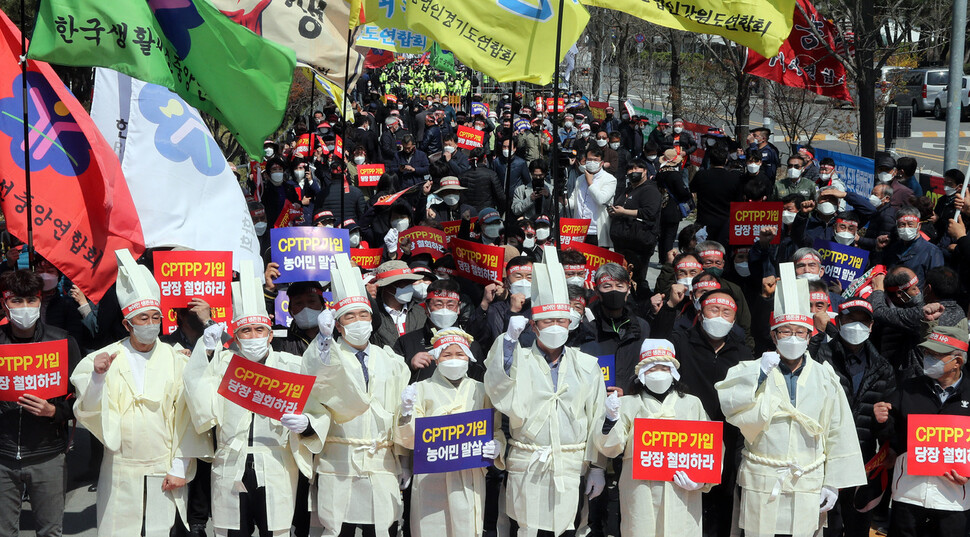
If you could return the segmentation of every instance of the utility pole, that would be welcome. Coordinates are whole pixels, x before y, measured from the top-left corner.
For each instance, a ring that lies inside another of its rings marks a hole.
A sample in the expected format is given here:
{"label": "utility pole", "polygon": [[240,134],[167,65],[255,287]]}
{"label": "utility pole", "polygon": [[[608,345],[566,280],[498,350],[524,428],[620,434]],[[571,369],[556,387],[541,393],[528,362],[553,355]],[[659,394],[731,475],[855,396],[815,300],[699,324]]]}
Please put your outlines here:
{"label": "utility pole", "polygon": [[962,113],[962,100],[963,62],[965,50],[966,27],[967,21],[967,0],[954,0],[953,4],[948,86],[944,157],[944,171],[958,167],[959,143],[959,126]]}

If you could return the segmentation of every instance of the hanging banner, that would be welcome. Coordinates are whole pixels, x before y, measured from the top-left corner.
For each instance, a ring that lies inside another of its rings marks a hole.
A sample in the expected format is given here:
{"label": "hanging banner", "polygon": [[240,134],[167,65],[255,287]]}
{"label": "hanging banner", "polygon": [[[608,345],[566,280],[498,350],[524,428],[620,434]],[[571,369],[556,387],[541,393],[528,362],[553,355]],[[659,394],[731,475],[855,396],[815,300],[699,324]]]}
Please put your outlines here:
{"label": "hanging banner", "polygon": [[776,228],[776,232],[770,244],[780,244],[783,204],[779,202],[730,202],[730,222],[729,244],[736,245],[751,246],[760,236],[761,228],[772,226]]}
{"label": "hanging banner", "polygon": [[46,400],[66,395],[68,391],[68,347],[66,339],[52,341],[21,344],[8,344],[0,345],[0,401],[15,402],[23,395],[30,394]]}
{"label": "hanging banner", "polygon": [[970,438],[970,417],[957,415],[938,415],[910,414],[907,418],[907,475],[941,476],[953,469],[963,476],[970,475],[970,448],[967,443]]}
{"label": "hanging banner", "polygon": [[492,464],[492,460],[482,456],[482,446],[493,439],[493,409],[483,409],[462,413],[420,418],[416,418],[413,456],[414,464],[414,474],[440,473],[487,467]]}
{"label": "hanging banner", "polygon": [[349,233],[346,229],[318,227],[271,228],[271,260],[279,265],[280,277],[275,280],[276,284],[303,281],[330,281],[330,267],[335,264],[334,257],[340,253],[349,253]]}
{"label": "hanging banner", "polygon": [[505,252],[502,247],[481,244],[455,238],[451,240],[450,245],[457,271],[461,274],[478,283],[485,285],[502,281],[503,265]]}
{"label": "hanging banner", "polygon": [[382,27],[376,24],[369,23],[360,27],[360,32],[354,44],[358,47],[363,47],[388,51],[392,53],[403,54],[419,54],[425,51],[429,45],[428,37],[404,28]]}
{"label": "hanging banner", "polygon": [[230,401],[254,413],[278,420],[286,413],[297,414],[301,413],[306,403],[315,380],[314,376],[295,373],[267,366],[234,354],[230,362],[217,392]]}
{"label": "hanging banner", "polygon": [[170,334],[177,329],[175,308],[188,308],[191,300],[197,298],[206,302],[210,307],[212,320],[221,325],[231,336],[232,304],[231,290],[232,270],[232,252],[164,251],[156,251],[153,256],[155,276],[161,290],[161,307],[163,314],[163,333]]}
{"label": "hanging banner", "polygon": [[675,473],[682,470],[687,473],[687,477],[696,483],[720,483],[721,477],[723,423],[718,421],[680,420],[636,418],[634,425],[634,450],[632,474],[634,480],[672,481]]}
{"label": "hanging banner", "polygon": [[824,271],[824,279],[831,281],[838,281],[843,289],[848,288],[854,280],[864,273],[868,264],[868,251],[856,247],[843,245],[830,241],[816,240],[812,246],[822,255],[822,264]]}
{"label": "hanging banner", "polygon": [[564,247],[568,246],[574,242],[585,242],[591,220],[587,219],[560,218],[560,244]]}

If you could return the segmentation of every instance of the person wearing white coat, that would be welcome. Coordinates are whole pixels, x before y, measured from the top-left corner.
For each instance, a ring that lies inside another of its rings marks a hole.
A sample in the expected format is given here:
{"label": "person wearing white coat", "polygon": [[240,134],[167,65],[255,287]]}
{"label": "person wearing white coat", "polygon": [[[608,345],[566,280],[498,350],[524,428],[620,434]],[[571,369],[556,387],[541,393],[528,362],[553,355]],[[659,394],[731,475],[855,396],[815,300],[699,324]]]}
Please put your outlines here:
{"label": "person wearing white coat", "polygon": [[584,173],[576,178],[576,183],[568,200],[569,208],[575,218],[590,219],[590,225],[587,232],[587,243],[609,248],[613,246],[610,236],[610,215],[607,208],[612,206],[612,201],[616,191],[617,179],[602,167],[604,158],[602,149],[595,147],[587,150],[585,156]]}
{"label": "person wearing white coat", "polygon": [[[436,333],[432,340],[433,349],[430,354],[436,359],[436,367],[430,378],[407,387],[402,395],[401,417],[398,423],[395,441],[403,447],[414,450],[415,423],[418,418],[447,415],[492,408],[482,383],[467,377],[469,360],[474,360],[470,347],[472,337],[459,328],[449,328]],[[486,467],[458,471],[415,475],[412,484],[410,521],[411,535],[415,537],[480,537],[483,533]],[[494,439],[484,444],[482,450],[483,456],[495,460],[494,465],[500,469],[504,468],[500,456],[505,448],[500,415],[495,413]]]}
{"label": "person wearing white coat", "polygon": [[710,490],[714,485],[695,483],[683,469],[675,474],[673,482],[634,480],[631,473],[635,464],[634,433],[635,420],[639,418],[688,420],[709,420],[699,399],[684,392],[685,387],[679,383],[678,363],[673,346],[668,340],[646,339],[642,344],[633,393],[619,398],[614,392],[606,400],[606,421],[596,440],[598,449],[609,459],[623,454],[624,460],[622,474],[619,478],[621,534],[648,537],[657,536],[698,537],[702,536],[702,493]]}

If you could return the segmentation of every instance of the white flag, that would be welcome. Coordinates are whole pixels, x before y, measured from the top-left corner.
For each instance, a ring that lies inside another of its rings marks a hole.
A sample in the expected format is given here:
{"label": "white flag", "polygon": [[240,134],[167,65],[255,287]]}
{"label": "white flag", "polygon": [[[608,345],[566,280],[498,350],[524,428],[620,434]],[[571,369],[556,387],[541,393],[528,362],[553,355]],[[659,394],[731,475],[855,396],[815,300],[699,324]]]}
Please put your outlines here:
{"label": "white flag", "polygon": [[91,117],[118,156],[142,226],[146,247],[181,246],[200,251],[232,251],[234,269],[238,269],[241,260],[250,260],[262,266],[258,243],[246,201],[236,177],[198,112],[165,87],[147,83],[108,69],[97,68]]}

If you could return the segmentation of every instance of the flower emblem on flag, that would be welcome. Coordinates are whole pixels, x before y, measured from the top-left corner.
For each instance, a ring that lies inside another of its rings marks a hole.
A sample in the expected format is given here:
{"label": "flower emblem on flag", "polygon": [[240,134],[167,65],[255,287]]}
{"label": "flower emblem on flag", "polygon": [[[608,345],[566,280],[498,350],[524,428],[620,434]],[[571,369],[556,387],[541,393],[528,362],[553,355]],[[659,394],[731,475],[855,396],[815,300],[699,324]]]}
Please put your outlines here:
{"label": "flower emblem on flag", "polygon": [[164,87],[146,84],[138,95],[138,103],[139,109],[146,119],[158,125],[154,137],[155,147],[162,156],[174,162],[183,162],[190,158],[193,165],[199,173],[211,177],[219,175],[226,168],[226,162],[217,144],[210,134],[208,129],[197,112],[186,104],[181,98]]}
{"label": "flower emblem on flag", "polygon": [[[90,164],[90,145],[65,104],[58,97],[54,89],[40,73],[28,72],[28,140],[32,170],[37,171],[50,167],[63,176],[75,177],[84,173]],[[0,100],[0,130],[11,138],[9,151],[14,163],[21,169],[25,168],[23,136],[22,74],[13,79],[11,97]]]}
{"label": "flower emblem on flag", "polygon": [[179,59],[183,60],[189,55],[191,48],[191,37],[188,30],[201,26],[205,21],[198,12],[192,0],[148,0],[149,5],[165,36],[175,49]]}

